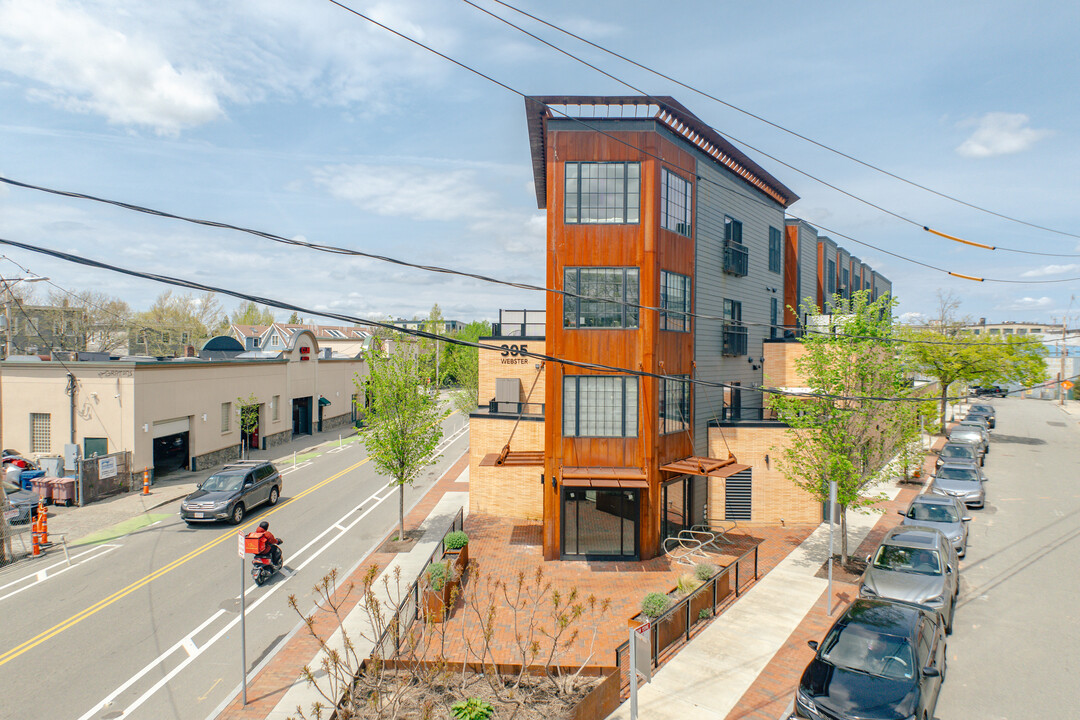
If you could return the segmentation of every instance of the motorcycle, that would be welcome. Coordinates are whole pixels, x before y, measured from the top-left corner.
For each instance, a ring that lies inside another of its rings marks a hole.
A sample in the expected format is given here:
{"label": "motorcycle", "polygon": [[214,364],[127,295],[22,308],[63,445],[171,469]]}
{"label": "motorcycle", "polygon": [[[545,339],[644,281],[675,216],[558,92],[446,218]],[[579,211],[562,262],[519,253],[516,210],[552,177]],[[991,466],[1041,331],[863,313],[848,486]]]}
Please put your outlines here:
{"label": "motorcycle", "polygon": [[[283,540],[278,537],[276,545],[269,545],[264,552],[260,553],[254,555],[252,561],[252,576],[257,586],[261,586],[264,584],[283,567],[283,555],[279,548],[276,553],[274,551],[275,547],[283,544]],[[274,560],[275,553],[278,559]]]}

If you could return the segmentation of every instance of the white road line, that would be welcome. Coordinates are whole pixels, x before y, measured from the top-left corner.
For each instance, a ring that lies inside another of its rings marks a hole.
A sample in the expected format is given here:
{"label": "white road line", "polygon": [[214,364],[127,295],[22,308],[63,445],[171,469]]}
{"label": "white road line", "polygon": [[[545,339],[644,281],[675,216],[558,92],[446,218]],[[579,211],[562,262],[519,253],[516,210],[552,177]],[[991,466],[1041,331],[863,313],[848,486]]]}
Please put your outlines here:
{"label": "white road line", "polygon": [[199,653],[199,649],[192,640],[190,636],[182,640],[182,645],[187,652],[189,657],[197,655]]}
{"label": "white road line", "polygon": [[[116,544],[102,544],[72,556],[73,561],[88,555],[94,555],[69,565],[64,561],[58,562],[34,573],[10,582],[0,587],[0,591],[33,579],[30,583],[4,595],[0,596],[0,601],[4,600],[48,580],[52,579],[77,566],[103,556],[121,546]],[[49,572],[57,567],[61,568],[54,572]]]}

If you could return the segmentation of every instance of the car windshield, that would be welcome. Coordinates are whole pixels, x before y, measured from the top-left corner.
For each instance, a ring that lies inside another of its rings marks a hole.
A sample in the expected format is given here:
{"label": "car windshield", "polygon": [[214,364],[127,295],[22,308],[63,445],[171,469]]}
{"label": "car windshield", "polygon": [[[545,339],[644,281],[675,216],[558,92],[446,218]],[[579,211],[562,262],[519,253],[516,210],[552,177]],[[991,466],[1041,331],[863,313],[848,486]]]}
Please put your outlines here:
{"label": "car windshield", "polygon": [[822,644],[821,658],[838,667],[865,672],[877,676],[901,679],[912,679],[914,665],[911,648],[906,639],[890,635],[881,634],[864,626],[848,624],[841,627],[834,627]]}
{"label": "car windshield", "polygon": [[950,457],[975,458],[975,452],[974,448],[970,446],[952,445],[948,445],[943,448],[940,455],[944,457]]}
{"label": "car windshield", "polygon": [[230,492],[238,490],[241,488],[244,476],[241,474],[218,474],[210,477],[203,484],[201,489],[210,492]]}
{"label": "car windshield", "polygon": [[4,479],[2,482],[5,493],[10,495],[19,491],[20,487]]}
{"label": "car windshield", "polygon": [[918,521],[929,522],[954,523],[958,521],[958,515],[954,507],[946,505],[923,503],[915,503],[910,508],[907,514],[908,518]]}
{"label": "car windshield", "polygon": [[936,476],[941,479],[978,481],[978,474],[974,467],[966,467],[944,466],[938,470]]}
{"label": "car windshield", "polygon": [[994,409],[991,406],[983,405],[973,405],[970,412],[973,413],[983,413],[992,414]]}
{"label": "car windshield", "polygon": [[915,548],[883,544],[879,548],[873,563],[874,567],[886,570],[915,573],[927,575],[941,575],[940,561],[937,552],[929,549]]}

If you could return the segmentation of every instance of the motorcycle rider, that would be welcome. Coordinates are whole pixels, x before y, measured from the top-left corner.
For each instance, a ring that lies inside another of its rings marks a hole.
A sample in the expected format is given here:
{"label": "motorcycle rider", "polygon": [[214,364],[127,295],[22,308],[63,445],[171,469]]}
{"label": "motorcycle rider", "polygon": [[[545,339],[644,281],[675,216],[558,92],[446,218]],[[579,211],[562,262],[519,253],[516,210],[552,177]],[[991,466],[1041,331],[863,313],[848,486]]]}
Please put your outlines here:
{"label": "motorcycle rider", "polygon": [[252,535],[253,538],[263,538],[266,542],[267,551],[270,555],[271,562],[277,566],[281,566],[281,551],[278,545],[279,541],[269,530],[269,524],[266,520],[259,523],[258,529]]}

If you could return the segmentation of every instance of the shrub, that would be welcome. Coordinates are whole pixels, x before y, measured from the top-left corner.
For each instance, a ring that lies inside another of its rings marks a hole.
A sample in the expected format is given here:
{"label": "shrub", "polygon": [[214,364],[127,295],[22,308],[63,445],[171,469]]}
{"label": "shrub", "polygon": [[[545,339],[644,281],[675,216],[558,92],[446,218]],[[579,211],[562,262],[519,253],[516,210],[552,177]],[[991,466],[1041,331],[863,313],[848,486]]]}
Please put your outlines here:
{"label": "shrub", "polygon": [[704,620],[710,617],[710,612],[708,608],[703,608],[699,610],[698,617],[699,620]]}
{"label": "shrub", "polygon": [[643,599],[641,605],[641,610],[642,614],[651,619],[657,618],[665,612],[670,606],[672,602],[668,596],[661,593],[653,592],[647,594]]}
{"label": "shrub", "polygon": [[465,546],[470,541],[466,533],[462,531],[453,531],[444,537],[444,550],[458,550]]}
{"label": "shrub", "polygon": [[450,709],[454,718],[458,720],[487,720],[493,715],[494,711],[493,707],[485,701],[479,698],[469,698],[453,704]]}
{"label": "shrub", "polygon": [[448,567],[447,563],[441,562],[432,562],[427,567],[425,571],[429,583],[432,589],[437,592],[441,592],[449,576]]}
{"label": "shrub", "polygon": [[701,586],[702,582],[693,574],[688,573],[680,576],[677,582],[677,591],[682,595],[689,595]]}
{"label": "shrub", "polygon": [[694,568],[694,574],[697,579],[704,582],[711,578],[716,573],[718,569],[716,566],[709,563],[699,563]]}

